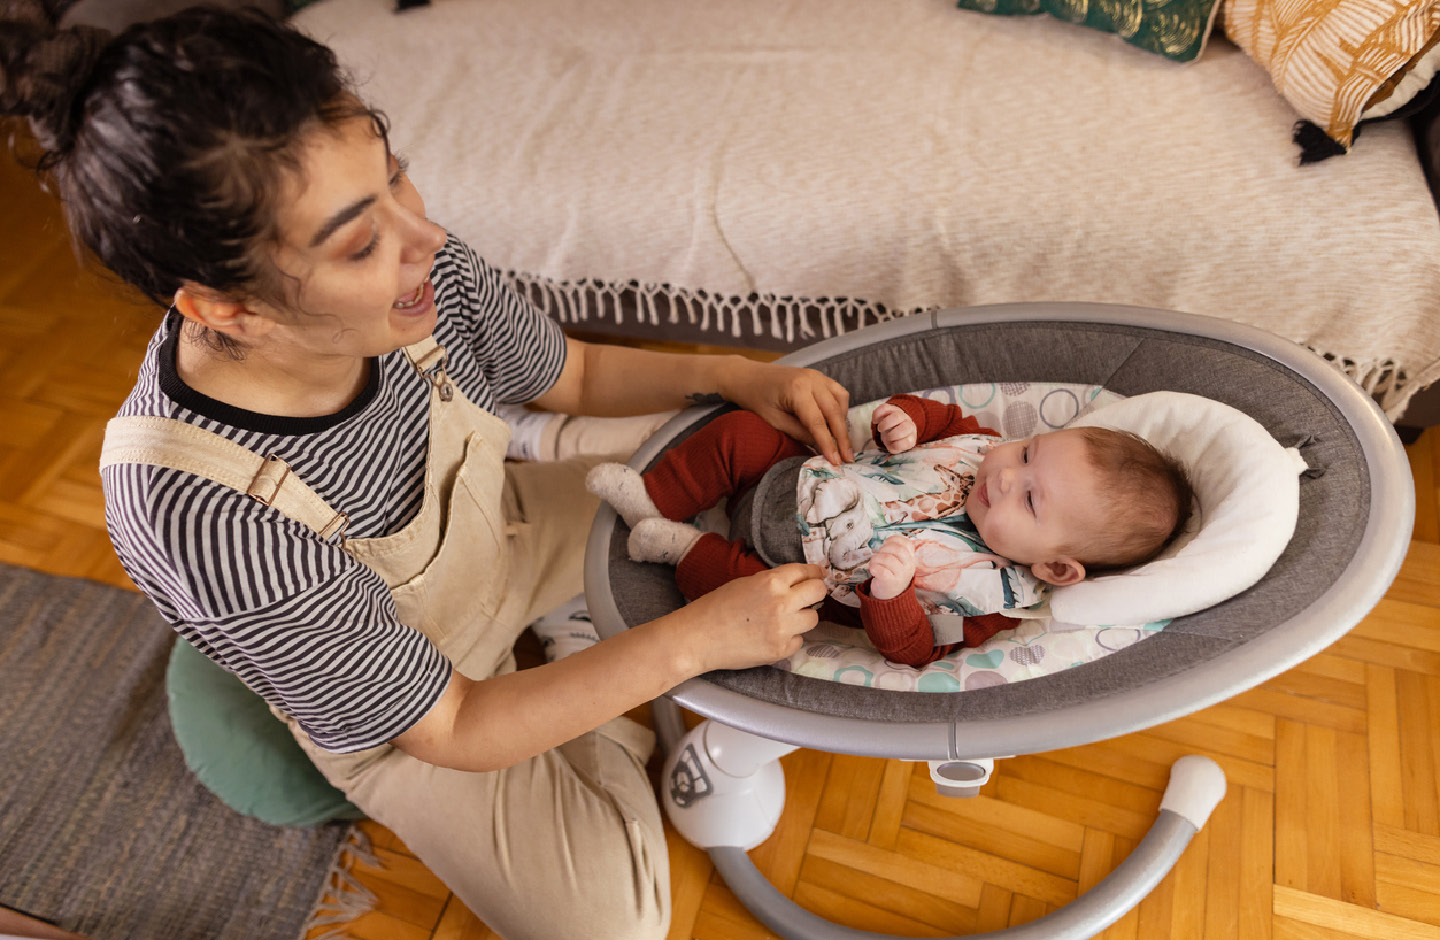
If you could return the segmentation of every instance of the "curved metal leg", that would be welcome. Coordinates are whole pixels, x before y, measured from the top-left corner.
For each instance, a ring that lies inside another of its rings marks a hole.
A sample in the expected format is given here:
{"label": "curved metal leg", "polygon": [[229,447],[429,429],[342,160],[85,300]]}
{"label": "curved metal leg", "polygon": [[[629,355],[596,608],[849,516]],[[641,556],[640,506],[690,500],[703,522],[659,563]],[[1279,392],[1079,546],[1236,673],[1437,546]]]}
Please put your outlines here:
{"label": "curved metal leg", "polygon": [[[1167,875],[1225,793],[1224,774],[1212,759],[1191,755],[1175,761],[1156,822],[1128,858],[1096,886],[1066,906],[1028,924],[968,937],[1001,938],[1005,940],[1087,940],[1107,928],[1135,906]],[[891,935],[862,931],[837,925],[803,909],[777,891],[757,869],[746,853],[747,846],[696,842],[706,849],[728,886],[757,918],[786,940],[895,940]],[[674,765],[674,749],[682,730],[677,707],[667,700],[656,701],[656,728],[672,757],[667,767]],[[777,743],[776,749],[794,749]],[[751,842],[753,832],[743,841]]]}

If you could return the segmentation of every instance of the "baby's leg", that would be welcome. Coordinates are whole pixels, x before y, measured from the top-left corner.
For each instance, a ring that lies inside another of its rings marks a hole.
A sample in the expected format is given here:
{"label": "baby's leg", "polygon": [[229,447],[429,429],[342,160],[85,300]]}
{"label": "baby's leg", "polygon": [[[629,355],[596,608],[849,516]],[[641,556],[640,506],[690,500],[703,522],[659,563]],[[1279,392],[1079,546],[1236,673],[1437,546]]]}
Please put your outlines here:
{"label": "baby's leg", "polygon": [[810,454],[804,445],[774,428],[753,412],[739,410],[722,415],[667,452],[643,478],[646,491],[662,516],[674,520],[686,520],[713,506],[722,498],[752,488],[770,467],[789,457]]}
{"label": "baby's leg", "polygon": [[629,537],[628,550],[632,560],[676,565],[676,583],[687,600],[693,600],[716,589],[723,584],[767,569],[768,565],[740,541],[729,541],[715,533],[704,533],[690,525],[652,517],[638,523]]}
{"label": "baby's leg", "polygon": [[688,601],[713,591],[725,583],[766,570],[770,567],[740,540],[727,540],[715,533],[706,533],[694,544],[676,567],[676,584]]}

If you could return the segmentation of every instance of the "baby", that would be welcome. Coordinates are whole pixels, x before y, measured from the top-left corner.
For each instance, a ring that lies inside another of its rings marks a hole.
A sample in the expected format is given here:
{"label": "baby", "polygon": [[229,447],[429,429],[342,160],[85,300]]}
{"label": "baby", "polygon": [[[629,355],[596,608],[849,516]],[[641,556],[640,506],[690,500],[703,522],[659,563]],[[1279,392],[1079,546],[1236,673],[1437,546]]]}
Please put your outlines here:
{"label": "baby", "polygon": [[[671,449],[644,476],[621,464],[599,464],[586,479],[589,490],[607,500],[632,528],[628,549],[635,560],[674,564],[681,593],[691,600],[726,582],[787,561],[807,561],[824,566],[831,597],[825,618],[854,623],[854,608],[873,645],[891,661],[916,666],[936,660],[962,643],[974,647],[1015,622],[1002,613],[1039,604],[1048,585],[1071,585],[1091,573],[1138,565],[1154,558],[1182,527],[1191,510],[1193,493],[1182,467],[1136,435],[1100,428],[1066,429],[1008,442],[954,406],[909,395],[896,395],[876,409],[871,420],[873,441],[849,464],[836,468],[750,412],[729,411]],[[743,536],[732,541],[685,523],[726,496]]]}

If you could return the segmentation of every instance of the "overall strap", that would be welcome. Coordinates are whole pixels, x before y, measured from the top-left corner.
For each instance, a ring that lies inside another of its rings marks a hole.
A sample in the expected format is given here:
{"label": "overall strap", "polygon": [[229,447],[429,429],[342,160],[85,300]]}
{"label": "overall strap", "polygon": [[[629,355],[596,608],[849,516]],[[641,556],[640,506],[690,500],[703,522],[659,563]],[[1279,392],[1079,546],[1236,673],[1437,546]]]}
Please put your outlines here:
{"label": "overall strap", "polygon": [[452,401],[454,394],[454,388],[447,374],[448,362],[448,352],[430,335],[402,349],[417,372],[434,386],[442,401]]}
{"label": "overall strap", "polygon": [[108,422],[100,460],[101,470],[114,464],[137,463],[184,471],[229,486],[305,525],[327,540],[343,534],[348,521],[346,514],[334,511],[278,457],[259,455],[211,431],[175,419],[156,416],[117,417]]}

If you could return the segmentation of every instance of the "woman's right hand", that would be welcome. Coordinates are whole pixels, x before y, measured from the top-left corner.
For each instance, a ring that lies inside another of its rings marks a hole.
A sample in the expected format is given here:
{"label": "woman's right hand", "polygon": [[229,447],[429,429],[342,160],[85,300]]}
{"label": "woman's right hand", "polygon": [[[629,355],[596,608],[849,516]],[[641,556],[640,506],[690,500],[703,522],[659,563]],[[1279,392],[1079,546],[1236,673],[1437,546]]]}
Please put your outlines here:
{"label": "woman's right hand", "polygon": [[729,582],[712,592],[694,600],[679,612],[684,615],[683,640],[693,645],[695,675],[715,669],[737,669],[773,663],[794,653],[802,645],[801,634],[813,629],[819,620],[815,607],[826,595],[822,568],[812,564],[787,564]]}

